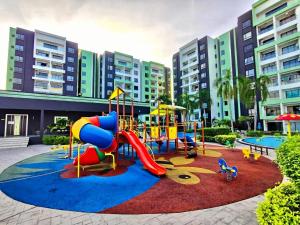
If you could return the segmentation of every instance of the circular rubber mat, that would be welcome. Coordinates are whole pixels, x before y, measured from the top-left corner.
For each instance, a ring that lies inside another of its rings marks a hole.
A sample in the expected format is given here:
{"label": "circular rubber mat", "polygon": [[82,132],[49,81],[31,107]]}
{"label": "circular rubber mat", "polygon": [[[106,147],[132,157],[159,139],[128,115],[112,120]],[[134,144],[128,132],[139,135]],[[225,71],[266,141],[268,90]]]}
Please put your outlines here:
{"label": "circular rubber mat", "polygon": [[[245,160],[240,150],[227,150],[219,147],[215,148],[209,145],[205,155],[198,154],[198,158],[186,159],[180,154],[157,155],[157,162],[167,168],[167,176],[159,178],[144,170],[139,160],[132,162],[125,160],[120,161],[119,167],[114,171],[106,169],[100,171],[84,172],[80,178],[76,178],[76,169],[72,164],[72,160],[62,159],[64,153],[59,151],[51,152],[31,157],[9,167],[0,175],[0,190],[13,199],[32,205],[56,209],[86,212],[129,214],[160,213],[181,212],[220,206],[252,197],[262,193],[282,180],[282,176],[276,164],[262,156],[256,161]],[[235,166],[239,169],[237,178],[229,182],[219,173],[218,158],[224,158],[229,166]]]}

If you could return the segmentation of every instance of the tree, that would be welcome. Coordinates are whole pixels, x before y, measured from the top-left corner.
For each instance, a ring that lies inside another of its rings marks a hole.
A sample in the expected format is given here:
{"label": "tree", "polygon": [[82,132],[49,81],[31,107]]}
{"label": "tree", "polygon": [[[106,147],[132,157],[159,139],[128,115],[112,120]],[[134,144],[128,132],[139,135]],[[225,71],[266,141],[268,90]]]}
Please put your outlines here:
{"label": "tree", "polygon": [[[201,91],[200,89],[196,95],[195,93],[195,102],[201,110],[202,108],[204,113],[206,116],[205,108],[210,108],[211,102],[212,104],[212,99],[211,99],[209,91],[206,89],[201,89]],[[204,115],[204,119],[205,125],[206,127],[206,118]],[[206,107],[205,105],[206,103]]]}
{"label": "tree", "polygon": [[193,111],[193,110],[198,108],[198,106],[194,100],[194,97],[193,96],[189,96],[187,93],[183,93],[185,94],[180,95],[178,101],[178,105],[183,107],[186,108],[186,112],[187,120],[190,120],[190,115]]}
{"label": "tree", "polygon": [[169,94],[164,94],[160,95],[157,99],[159,101],[165,104],[170,105],[172,104],[171,98]]}
{"label": "tree", "polygon": [[229,111],[229,115],[231,123],[231,131],[234,132],[233,124],[232,109],[232,100],[234,97],[234,89],[232,83],[232,75],[230,70],[226,70],[226,74],[222,77],[218,77],[215,81],[215,85],[217,89],[217,96],[221,97],[228,102]]}
{"label": "tree", "polygon": [[66,119],[60,119],[55,122],[55,123],[48,125],[48,130],[49,128],[50,133],[67,133],[70,125],[69,126],[70,122],[70,121]]}
{"label": "tree", "polygon": [[248,130],[248,131],[251,130],[251,122],[253,118],[249,116],[240,116],[238,119],[239,122],[242,123],[246,122]]}
{"label": "tree", "polygon": [[267,98],[269,94],[268,87],[269,82],[270,84],[270,78],[264,75],[257,78],[255,80],[251,80],[251,79],[245,76],[240,76],[238,79],[238,90],[240,98],[240,99],[247,109],[248,108],[254,108],[254,129],[256,132],[257,128],[257,124],[258,118],[257,111],[258,107],[257,100],[257,94],[260,93],[262,102],[266,101]]}

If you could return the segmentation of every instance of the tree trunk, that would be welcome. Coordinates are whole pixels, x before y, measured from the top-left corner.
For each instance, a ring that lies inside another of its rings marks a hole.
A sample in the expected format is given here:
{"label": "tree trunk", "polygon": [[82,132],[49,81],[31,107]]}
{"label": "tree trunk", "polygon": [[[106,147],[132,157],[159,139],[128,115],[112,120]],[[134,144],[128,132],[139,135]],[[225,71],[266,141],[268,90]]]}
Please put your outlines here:
{"label": "tree trunk", "polygon": [[231,109],[232,104],[231,99],[227,101],[230,102],[229,105],[229,110],[231,125],[231,132],[234,132],[233,122],[232,113],[232,107]]}
{"label": "tree trunk", "polygon": [[204,110],[203,114],[204,113],[203,119],[204,117],[204,124],[206,128],[206,114],[205,107],[203,110]]}
{"label": "tree trunk", "polygon": [[249,132],[251,130],[251,126],[250,121],[245,122],[247,123],[247,126]]}
{"label": "tree trunk", "polygon": [[257,114],[257,98],[255,94],[254,103],[254,131],[258,130],[257,129],[257,119],[258,121]]}

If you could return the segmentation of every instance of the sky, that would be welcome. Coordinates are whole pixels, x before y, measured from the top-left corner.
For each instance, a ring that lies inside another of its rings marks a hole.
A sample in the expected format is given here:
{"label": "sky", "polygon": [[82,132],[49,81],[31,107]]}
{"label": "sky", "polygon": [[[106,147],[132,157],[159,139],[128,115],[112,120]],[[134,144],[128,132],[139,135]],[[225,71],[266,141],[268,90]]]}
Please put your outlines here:
{"label": "sky", "polygon": [[172,56],[180,47],[192,40],[207,35],[215,37],[235,27],[237,23],[237,17],[250,9],[255,0],[45,0],[0,0],[0,89],[5,89],[8,47],[9,27],[19,27],[34,31],[36,29],[66,37],[70,41],[77,42],[80,48],[102,54],[105,50],[122,52],[143,60],[160,62],[171,68]]}

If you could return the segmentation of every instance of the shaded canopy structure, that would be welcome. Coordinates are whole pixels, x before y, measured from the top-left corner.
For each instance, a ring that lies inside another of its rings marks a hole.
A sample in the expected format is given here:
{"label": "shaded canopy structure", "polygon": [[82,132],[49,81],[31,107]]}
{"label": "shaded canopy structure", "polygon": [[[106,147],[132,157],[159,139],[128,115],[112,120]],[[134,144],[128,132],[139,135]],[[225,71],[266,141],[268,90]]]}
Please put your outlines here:
{"label": "shaded canopy structure", "polygon": [[185,111],[186,109],[186,108],[179,106],[173,105],[159,104],[159,106],[150,113],[150,115],[154,115],[155,116],[159,115],[160,116],[164,116],[168,114],[169,113],[173,113],[175,111]]}
{"label": "shaded canopy structure", "polygon": [[290,121],[293,121],[300,120],[300,115],[294,114],[282,114],[284,115],[280,115],[275,118],[275,120],[286,121],[288,121],[287,130],[288,128],[288,135],[290,138],[291,134],[291,126]]}

